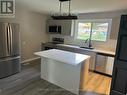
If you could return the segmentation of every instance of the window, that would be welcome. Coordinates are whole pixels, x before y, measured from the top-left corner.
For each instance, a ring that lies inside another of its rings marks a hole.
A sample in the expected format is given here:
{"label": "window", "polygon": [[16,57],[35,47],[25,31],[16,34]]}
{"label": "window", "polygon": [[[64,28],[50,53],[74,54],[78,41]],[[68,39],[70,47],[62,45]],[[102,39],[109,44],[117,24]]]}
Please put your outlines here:
{"label": "window", "polygon": [[91,40],[96,41],[106,41],[107,40],[107,36],[108,36],[111,24],[111,20],[101,20],[103,19],[99,20],[87,21],[78,21],[77,25],[76,23],[77,27],[77,32],[78,30],[76,37],[77,35],[77,39],[84,40],[85,40],[91,37]]}

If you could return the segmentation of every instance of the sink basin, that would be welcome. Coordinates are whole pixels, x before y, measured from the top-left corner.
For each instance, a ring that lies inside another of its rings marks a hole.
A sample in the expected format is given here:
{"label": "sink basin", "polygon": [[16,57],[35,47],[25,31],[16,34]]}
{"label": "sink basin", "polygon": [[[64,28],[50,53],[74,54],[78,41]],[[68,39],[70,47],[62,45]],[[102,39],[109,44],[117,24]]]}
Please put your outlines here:
{"label": "sink basin", "polygon": [[95,49],[92,47],[81,47],[79,48],[90,49]]}

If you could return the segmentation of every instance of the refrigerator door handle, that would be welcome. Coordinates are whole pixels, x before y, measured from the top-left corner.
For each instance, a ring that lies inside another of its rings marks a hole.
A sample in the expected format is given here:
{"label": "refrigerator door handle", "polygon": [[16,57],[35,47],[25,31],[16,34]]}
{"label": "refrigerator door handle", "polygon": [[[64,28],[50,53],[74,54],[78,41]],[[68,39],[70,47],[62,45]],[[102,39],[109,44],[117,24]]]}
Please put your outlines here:
{"label": "refrigerator door handle", "polygon": [[8,35],[7,39],[8,37],[8,45],[9,57],[11,54],[11,38],[10,27],[9,22],[7,26],[8,32],[7,30]]}
{"label": "refrigerator door handle", "polygon": [[20,56],[16,56],[18,57],[9,58],[1,60],[0,58],[0,62],[3,62],[11,60],[18,59],[20,58]]}
{"label": "refrigerator door handle", "polygon": [[6,55],[8,55],[8,45],[7,32],[7,25],[5,23],[4,29],[5,27],[5,31],[4,34],[6,47],[5,46],[6,51]]}
{"label": "refrigerator door handle", "polygon": [[13,41],[12,36],[13,36],[12,32],[12,28],[10,24],[9,25],[9,30],[10,42],[10,48],[9,46],[10,50],[10,54],[11,56],[13,46],[12,43],[12,39]]}
{"label": "refrigerator door handle", "polygon": [[10,48],[8,47],[10,47],[9,43],[10,45],[9,40],[9,28],[7,23],[6,28],[6,36],[7,48],[6,46],[8,53],[9,56],[10,52]]}

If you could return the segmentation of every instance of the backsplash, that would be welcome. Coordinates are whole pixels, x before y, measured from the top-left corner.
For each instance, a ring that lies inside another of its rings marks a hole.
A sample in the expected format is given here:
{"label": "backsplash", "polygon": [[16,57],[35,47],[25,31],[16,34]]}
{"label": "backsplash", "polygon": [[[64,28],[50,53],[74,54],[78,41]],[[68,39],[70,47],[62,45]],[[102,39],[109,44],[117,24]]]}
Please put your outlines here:
{"label": "backsplash", "polygon": [[[108,41],[104,42],[99,42],[93,41],[92,44],[94,48],[99,49],[109,50],[114,51],[116,50],[117,40],[108,39]],[[58,35],[51,35],[50,37],[50,41],[51,41],[53,37],[57,37],[64,38],[64,44],[69,44],[81,46],[86,46],[85,41],[80,40],[73,38],[75,37],[70,37]]]}

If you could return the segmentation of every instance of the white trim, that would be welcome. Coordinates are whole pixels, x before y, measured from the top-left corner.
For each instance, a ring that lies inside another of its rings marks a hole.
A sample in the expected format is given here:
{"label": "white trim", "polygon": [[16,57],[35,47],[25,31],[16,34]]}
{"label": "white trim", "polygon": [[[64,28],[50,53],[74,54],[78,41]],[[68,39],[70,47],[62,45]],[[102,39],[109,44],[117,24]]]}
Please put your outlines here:
{"label": "white trim", "polygon": [[41,57],[35,57],[37,58],[26,59],[28,60],[21,61],[21,63],[25,63],[35,60],[39,59]]}

